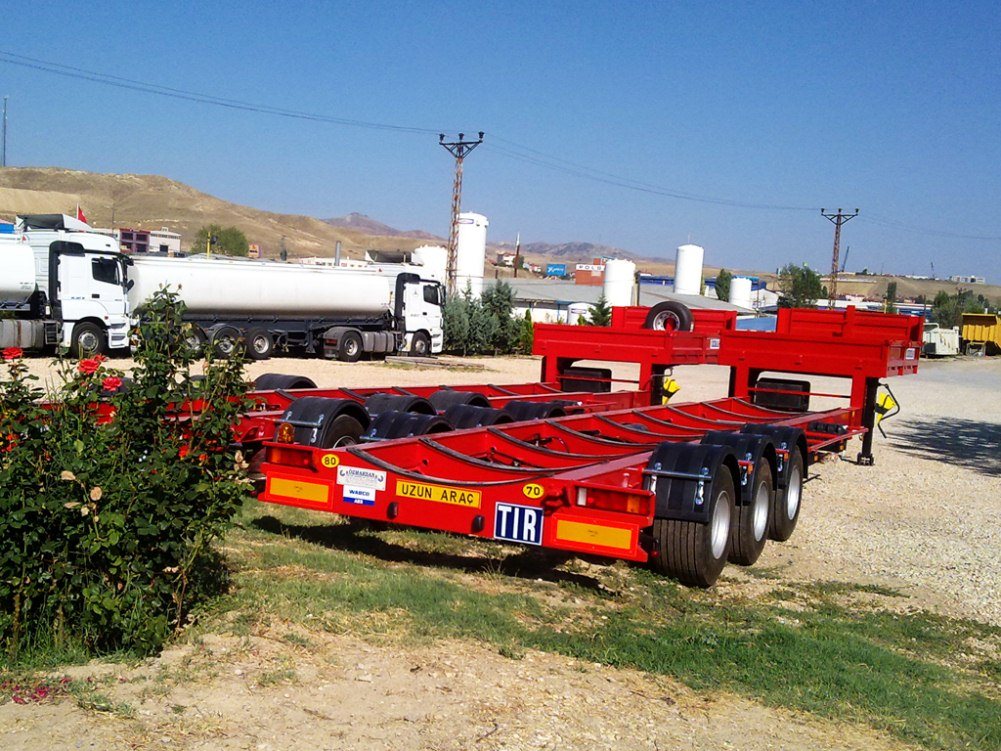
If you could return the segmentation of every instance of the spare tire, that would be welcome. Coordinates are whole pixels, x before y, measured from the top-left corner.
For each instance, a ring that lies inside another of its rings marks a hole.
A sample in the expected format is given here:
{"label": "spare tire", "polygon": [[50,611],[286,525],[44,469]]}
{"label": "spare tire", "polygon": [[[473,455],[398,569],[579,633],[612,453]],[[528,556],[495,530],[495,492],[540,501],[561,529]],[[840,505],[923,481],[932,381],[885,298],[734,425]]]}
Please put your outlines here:
{"label": "spare tire", "polygon": [[652,307],[648,313],[644,325],[645,329],[662,330],[691,331],[693,324],[693,317],[690,309],[685,305],[676,301],[664,301]]}
{"label": "spare tire", "polygon": [[455,405],[467,405],[481,407],[490,407],[489,400],[483,395],[477,392],[455,390],[451,389],[441,389],[430,395],[429,400],[437,411],[442,412]]}
{"label": "spare tire", "polygon": [[286,374],[266,373],[257,377],[254,382],[254,389],[258,391],[290,390],[299,389],[313,389],[317,388],[316,383],[311,379],[305,376]]}

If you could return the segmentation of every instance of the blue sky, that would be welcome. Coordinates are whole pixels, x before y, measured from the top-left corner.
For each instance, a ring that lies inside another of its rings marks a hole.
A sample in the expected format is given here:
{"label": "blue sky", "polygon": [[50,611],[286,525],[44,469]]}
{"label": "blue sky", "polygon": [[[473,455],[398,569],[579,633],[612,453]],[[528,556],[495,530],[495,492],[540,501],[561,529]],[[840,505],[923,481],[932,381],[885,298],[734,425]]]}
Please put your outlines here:
{"label": "blue sky", "polygon": [[[9,95],[8,164],[163,174],[229,200],[271,210],[327,217],[357,210],[398,227],[447,232],[453,163],[437,143],[436,131],[486,131],[486,142],[466,162],[463,206],[491,217],[491,240],[592,241],[669,258],[688,239],[706,246],[708,264],[768,270],[793,261],[828,270],[833,229],[817,209],[860,208],[863,213],[844,227],[842,251],[850,245],[849,269],[921,274],[977,273],[1001,280],[1001,5],[995,3],[775,3],[509,2],[161,3],[34,3],[6,16],[1,50],[54,63],[213,96],[333,117],[428,129],[420,132],[360,128],[222,108],[99,84],[0,62],[0,94]],[[598,171],[657,189],[645,193],[583,178]],[[680,199],[678,193],[742,204],[796,207],[779,210]]]}

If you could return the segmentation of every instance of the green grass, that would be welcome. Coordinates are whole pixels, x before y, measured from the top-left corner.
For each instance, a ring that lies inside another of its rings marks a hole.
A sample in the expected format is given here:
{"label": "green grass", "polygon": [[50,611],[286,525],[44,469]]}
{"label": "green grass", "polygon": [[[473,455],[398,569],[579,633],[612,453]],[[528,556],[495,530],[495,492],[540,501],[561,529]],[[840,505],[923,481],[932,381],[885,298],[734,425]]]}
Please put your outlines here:
{"label": "green grass", "polygon": [[214,604],[214,613],[201,628],[218,628],[224,613],[241,628],[293,623],[307,629],[424,643],[449,637],[491,644],[503,655],[516,660],[531,648],[596,662],[673,676],[700,692],[730,691],[773,705],[801,710],[837,720],[862,723],[931,749],[1001,748],[1001,705],[998,688],[1001,630],[923,612],[902,614],[874,604],[880,597],[899,602],[901,594],[879,586],[836,583],[799,585],[770,570],[758,579],[773,585],[771,593],[753,598],[683,588],[643,569],[625,566],[558,565],[536,552],[440,534],[396,529],[379,532],[307,512],[249,506],[241,518],[241,529],[229,539],[228,557],[234,566],[234,591]]}

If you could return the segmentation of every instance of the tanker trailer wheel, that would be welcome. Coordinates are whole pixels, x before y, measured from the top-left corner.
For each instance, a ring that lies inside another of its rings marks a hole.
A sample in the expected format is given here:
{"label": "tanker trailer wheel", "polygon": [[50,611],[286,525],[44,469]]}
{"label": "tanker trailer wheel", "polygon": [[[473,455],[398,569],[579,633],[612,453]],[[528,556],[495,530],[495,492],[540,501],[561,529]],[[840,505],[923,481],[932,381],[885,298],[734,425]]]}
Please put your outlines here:
{"label": "tanker trailer wheel", "polygon": [[674,301],[664,301],[651,308],[644,323],[644,328],[658,330],[667,330],[688,331],[692,330],[693,320],[691,310],[682,303]]}
{"label": "tanker trailer wheel", "polygon": [[720,465],[709,493],[713,506],[708,522],[683,521],[670,519],[655,519],[652,530],[659,555],[652,559],[653,566],[658,571],[674,578],[686,585],[707,588],[713,585],[726,564],[729,548],[731,520],[734,513],[735,487],[729,468]]}
{"label": "tanker trailer wheel", "polygon": [[246,333],[245,340],[248,356],[253,360],[264,360],[268,359],[272,356],[274,349],[274,342],[270,332],[262,328],[255,328]]}
{"label": "tanker trailer wheel", "polygon": [[198,324],[192,323],[186,323],[184,330],[184,343],[190,354],[196,357],[200,357],[204,352],[208,338],[204,330]]}
{"label": "tanker trailer wheel", "polygon": [[222,325],[212,333],[211,342],[214,353],[218,356],[224,358],[229,358],[241,354],[242,346],[242,336],[240,331],[236,327],[227,325]]}
{"label": "tanker trailer wheel", "polygon": [[361,335],[354,331],[348,331],[343,334],[341,338],[338,355],[339,360],[345,362],[356,362],[360,359],[363,349]]}
{"label": "tanker trailer wheel", "polygon": [[99,325],[88,322],[82,322],[74,326],[71,339],[71,353],[73,357],[80,359],[88,358],[100,355],[105,355],[107,351],[107,339],[105,331]]}
{"label": "tanker trailer wheel", "polygon": [[797,524],[801,503],[802,488],[805,475],[803,455],[797,448],[793,446],[787,470],[787,480],[785,489],[775,493],[770,523],[769,534],[770,539],[781,542],[788,540],[791,536]]}
{"label": "tanker trailer wheel", "polygon": [[413,335],[409,355],[415,357],[426,357],[430,355],[431,341],[429,334],[423,331],[419,331]]}
{"label": "tanker trailer wheel", "polygon": [[764,548],[768,535],[770,516],[774,507],[774,495],[773,476],[770,463],[765,457],[760,457],[754,469],[751,480],[752,490],[749,503],[737,505],[730,533],[730,548],[729,561],[736,564],[747,566],[756,562]]}

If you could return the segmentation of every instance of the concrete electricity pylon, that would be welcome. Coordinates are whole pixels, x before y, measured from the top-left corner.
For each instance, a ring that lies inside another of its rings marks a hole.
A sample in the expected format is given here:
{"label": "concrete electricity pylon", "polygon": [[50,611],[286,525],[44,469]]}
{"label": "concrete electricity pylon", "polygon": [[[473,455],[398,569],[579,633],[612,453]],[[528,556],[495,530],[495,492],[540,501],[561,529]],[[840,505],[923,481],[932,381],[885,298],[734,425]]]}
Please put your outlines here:
{"label": "concrete electricity pylon", "polygon": [[439,144],[452,154],[455,160],[455,175],[453,189],[450,232],[448,247],[447,270],[447,290],[451,294],[456,292],[456,274],[458,219],[461,207],[461,195],[464,158],[477,146],[483,142],[484,132],[480,131],[476,141],[465,141],[465,133],[459,133],[457,141],[445,142],[445,134],[439,134]]}
{"label": "concrete electricity pylon", "polygon": [[839,271],[839,251],[841,226],[845,223],[859,214],[858,208],[851,214],[844,213],[842,209],[838,208],[836,213],[827,213],[825,209],[821,208],[821,214],[835,225],[835,229],[830,278],[828,288],[828,305],[829,309],[834,309],[834,302],[837,297],[837,282]]}

